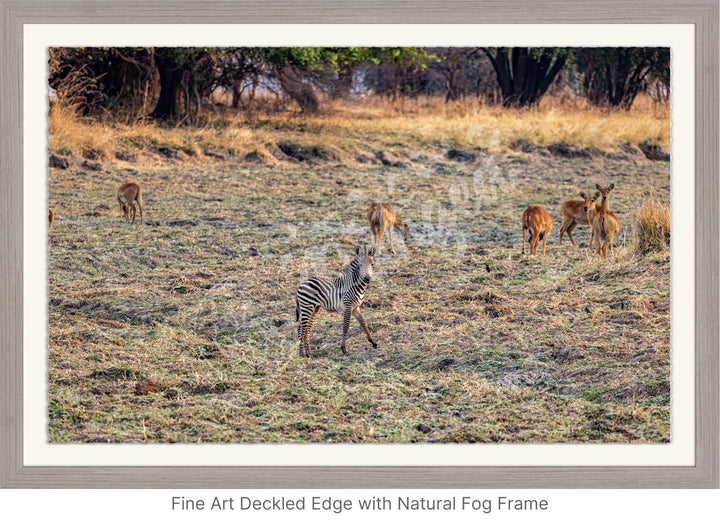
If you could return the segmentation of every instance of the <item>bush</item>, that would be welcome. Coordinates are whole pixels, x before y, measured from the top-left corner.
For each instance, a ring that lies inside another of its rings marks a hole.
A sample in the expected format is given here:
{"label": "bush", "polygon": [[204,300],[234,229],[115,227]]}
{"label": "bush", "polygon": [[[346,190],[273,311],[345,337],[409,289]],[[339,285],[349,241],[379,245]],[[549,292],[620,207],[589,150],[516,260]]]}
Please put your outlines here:
{"label": "bush", "polygon": [[657,200],[649,200],[644,202],[638,209],[634,217],[633,245],[636,252],[640,254],[645,254],[653,252],[662,251],[669,247],[670,243],[671,227],[670,208],[668,204]]}

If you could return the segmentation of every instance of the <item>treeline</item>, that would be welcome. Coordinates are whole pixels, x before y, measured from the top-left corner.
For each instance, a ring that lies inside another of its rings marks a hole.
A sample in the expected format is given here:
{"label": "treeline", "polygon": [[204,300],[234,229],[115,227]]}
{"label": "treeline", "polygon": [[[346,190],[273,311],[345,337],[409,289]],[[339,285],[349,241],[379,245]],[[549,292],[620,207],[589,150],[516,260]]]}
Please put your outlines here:
{"label": "treeline", "polygon": [[670,84],[670,53],[668,48],[535,48],[521,47],[499,48],[363,48],[357,47],[327,48],[254,47],[234,48],[51,48],[49,59],[49,85],[57,91],[58,98],[85,116],[132,109],[140,115],[160,120],[181,120],[193,126],[213,94],[221,91],[228,94],[233,107],[247,110],[260,92],[291,100],[305,113],[318,112],[323,98],[346,99],[362,94],[375,94],[395,100],[421,95],[442,96],[447,102],[471,98],[508,107],[526,107],[536,105],[550,89],[566,89],[596,105],[630,109],[637,95],[645,91],[660,100],[668,100]]}

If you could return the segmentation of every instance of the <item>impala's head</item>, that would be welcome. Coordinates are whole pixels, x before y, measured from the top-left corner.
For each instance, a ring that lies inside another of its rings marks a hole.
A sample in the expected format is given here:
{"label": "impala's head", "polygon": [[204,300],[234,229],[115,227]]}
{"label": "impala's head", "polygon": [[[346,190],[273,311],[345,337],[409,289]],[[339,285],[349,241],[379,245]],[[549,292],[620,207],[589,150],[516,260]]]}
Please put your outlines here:
{"label": "impala's head", "polygon": [[596,185],[597,190],[599,191],[602,197],[601,201],[601,205],[607,202],[609,192],[614,189],[615,185],[612,182],[608,187],[604,188],[597,184]]}
{"label": "impala's head", "polygon": [[580,193],[581,198],[584,200],[584,213],[588,213],[592,207],[592,204],[600,197],[601,193],[599,191],[591,196],[587,195],[583,192]]}
{"label": "impala's head", "polygon": [[362,246],[356,246],[355,249],[356,259],[358,262],[361,276],[362,276],[369,280],[371,276],[376,263],[373,258],[376,254],[376,248],[373,246],[369,248]]}

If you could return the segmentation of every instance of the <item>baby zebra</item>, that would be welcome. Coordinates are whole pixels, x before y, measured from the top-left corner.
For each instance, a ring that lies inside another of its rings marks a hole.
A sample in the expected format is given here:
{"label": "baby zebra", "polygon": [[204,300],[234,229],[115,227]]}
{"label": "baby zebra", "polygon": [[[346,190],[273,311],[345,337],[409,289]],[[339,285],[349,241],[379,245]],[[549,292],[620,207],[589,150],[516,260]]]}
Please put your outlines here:
{"label": "baby zebra", "polygon": [[299,321],[298,333],[301,343],[300,356],[311,357],[309,345],[309,333],[313,322],[322,307],[331,312],[343,312],[343,336],[341,348],[342,352],[346,353],[346,341],[351,315],[354,315],[367,335],[368,340],[376,349],[377,346],[362,315],[359,310],[367,287],[371,279],[373,269],[375,265],[373,258],[376,253],[375,247],[367,248],[357,246],[355,250],[356,258],[345,268],[340,276],[334,279],[325,277],[313,277],[301,283],[296,293],[296,321]]}

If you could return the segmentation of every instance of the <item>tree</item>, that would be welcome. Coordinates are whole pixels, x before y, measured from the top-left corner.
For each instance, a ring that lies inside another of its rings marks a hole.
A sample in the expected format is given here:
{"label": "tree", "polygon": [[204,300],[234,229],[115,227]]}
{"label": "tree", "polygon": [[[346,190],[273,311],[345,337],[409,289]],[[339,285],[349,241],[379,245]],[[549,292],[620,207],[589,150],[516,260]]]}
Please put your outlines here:
{"label": "tree", "polygon": [[389,96],[393,101],[397,101],[402,95],[416,95],[422,90],[425,79],[421,73],[427,68],[429,63],[437,60],[437,57],[425,48],[409,47],[380,47],[376,48],[367,48],[367,62],[369,66],[365,72],[364,79],[366,86],[379,94]]}
{"label": "tree", "polygon": [[176,117],[178,113],[177,102],[177,95],[180,87],[188,67],[188,59],[192,52],[191,50],[183,48],[155,48],[153,58],[158,71],[160,83],[160,94],[155,109],[151,112],[150,116],[157,119],[164,120]]}
{"label": "tree", "polygon": [[[483,65],[489,69],[491,65],[486,61],[481,59],[480,48],[444,47],[446,48],[430,48],[431,52],[438,57],[438,62],[429,65],[429,70],[436,70],[442,77],[446,102],[459,100],[472,94],[478,97],[483,78]],[[433,92],[428,94],[437,94]]]}
{"label": "tree", "polygon": [[578,67],[583,73],[583,87],[589,100],[595,104],[612,106],[629,110],[638,94],[645,90],[649,79],[656,79],[669,89],[670,71],[670,48],[618,47],[616,48],[586,48],[578,52]]}
{"label": "tree", "polygon": [[540,100],[565,65],[568,55],[568,50],[563,48],[538,48],[514,47],[512,48],[482,48],[483,52],[487,55],[491,62],[501,91],[502,100],[504,107],[534,105]]}

